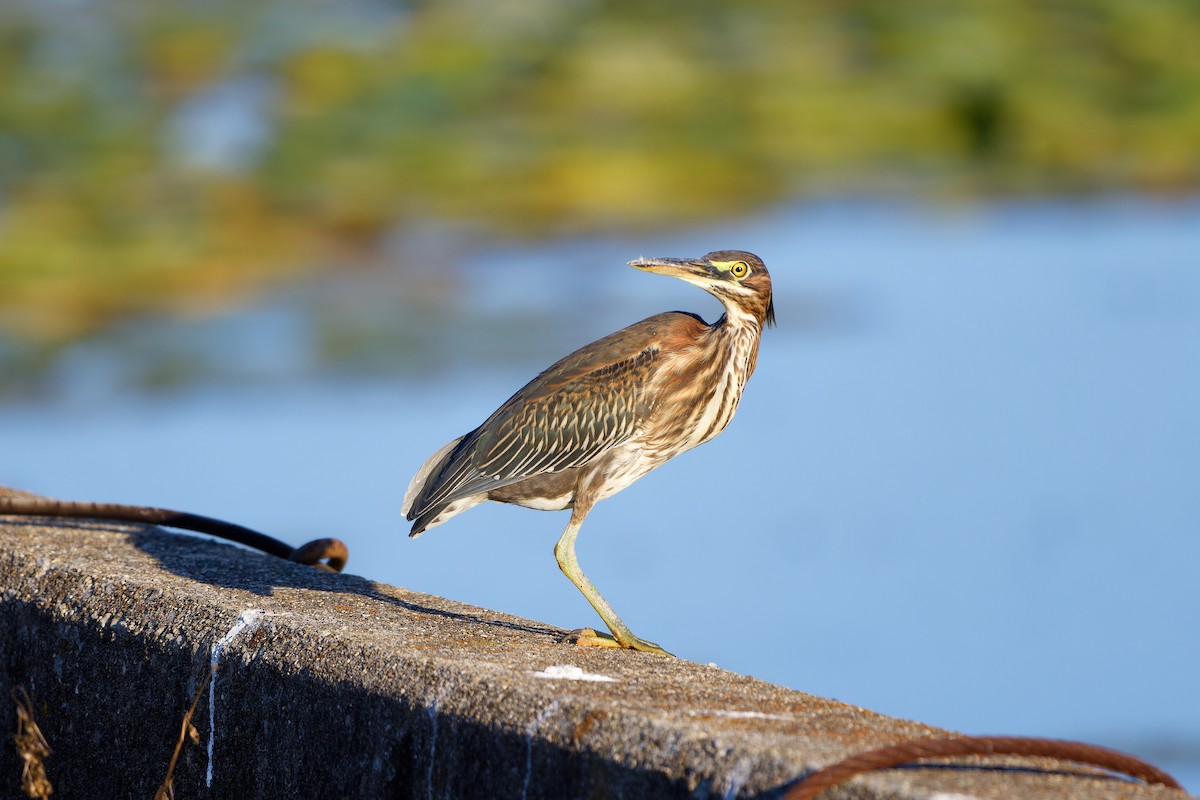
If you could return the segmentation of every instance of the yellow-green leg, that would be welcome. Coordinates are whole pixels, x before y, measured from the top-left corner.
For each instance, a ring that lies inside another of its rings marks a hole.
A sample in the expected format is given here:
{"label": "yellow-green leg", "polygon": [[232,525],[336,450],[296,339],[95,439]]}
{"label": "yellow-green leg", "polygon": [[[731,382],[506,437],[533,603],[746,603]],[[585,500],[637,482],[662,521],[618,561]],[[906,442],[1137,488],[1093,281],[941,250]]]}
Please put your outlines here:
{"label": "yellow-green leg", "polygon": [[570,522],[554,548],[556,560],[561,570],[582,593],[602,619],[612,633],[612,637],[587,629],[576,632],[572,639],[577,644],[590,646],[623,647],[645,652],[672,655],[656,644],[639,638],[624,624],[582,571],[578,563],[575,551],[575,541],[584,518],[591,507],[591,503],[580,503],[577,497]]}

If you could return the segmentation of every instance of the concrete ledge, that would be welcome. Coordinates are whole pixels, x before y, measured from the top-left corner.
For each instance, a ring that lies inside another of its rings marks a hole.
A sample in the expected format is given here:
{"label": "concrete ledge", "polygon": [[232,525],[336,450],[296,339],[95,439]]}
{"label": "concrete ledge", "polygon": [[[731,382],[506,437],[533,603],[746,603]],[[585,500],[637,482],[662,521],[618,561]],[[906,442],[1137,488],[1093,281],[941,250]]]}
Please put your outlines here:
{"label": "concrete ledge", "polygon": [[[184,715],[210,661],[213,645],[229,637],[243,611],[261,609],[263,616],[228,639],[221,654],[210,727],[208,697],[202,699],[195,720],[202,743],[186,744],[174,777],[177,797],[367,797],[434,798],[777,797],[798,775],[862,750],[940,731],[694,663],[629,652],[593,650],[556,643],[558,629],[347,575],[333,575],[228,546],[140,526],[73,521],[44,523],[0,517],[0,688],[25,685],[53,753],[45,763],[58,797],[152,797],[164,775]],[[1081,768],[1050,762],[1060,775],[996,769],[893,770],[857,779],[827,795],[832,798],[1061,798],[1180,798],[1180,792],[1088,777]],[[0,753],[0,796],[18,797],[19,761],[8,737]],[[14,707],[0,702],[0,729],[16,730]],[[837,658],[814,645],[813,658]],[[210,735],[212,782],[207,788]]]}

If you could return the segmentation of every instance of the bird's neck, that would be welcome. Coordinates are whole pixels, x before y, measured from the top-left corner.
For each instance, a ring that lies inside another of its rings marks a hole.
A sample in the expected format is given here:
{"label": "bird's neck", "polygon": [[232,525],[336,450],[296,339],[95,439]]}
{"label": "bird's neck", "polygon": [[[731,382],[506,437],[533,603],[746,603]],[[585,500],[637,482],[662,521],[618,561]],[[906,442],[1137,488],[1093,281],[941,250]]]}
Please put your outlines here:
{"label": "bird's neck", "polygon": [[[665,380],[662,390],[672,396],[665,403],[669,406],[680,406],[682,418],[678,425],[671,427],[670,435],[683,435],[676,445],[680,450],[689,449],[710,440],[725,428],[736,412],[742,392],[756,365],[758,344],[761,325],[752,319],[728,313],[707,327],[690,357],[680,360],[679,369],[688,373],[687,380]],[[669,374],[678,375],[673,369]]]}
{"label": "bird's neck", "polygon": [[711,335],[718,337],[726,349],[732,371],[737,377],[740,391],[754,371],[757,361],[758,346],[762,330],[762,322],[756,318],[734,309],[727,309],[726,313],[711,326]]}

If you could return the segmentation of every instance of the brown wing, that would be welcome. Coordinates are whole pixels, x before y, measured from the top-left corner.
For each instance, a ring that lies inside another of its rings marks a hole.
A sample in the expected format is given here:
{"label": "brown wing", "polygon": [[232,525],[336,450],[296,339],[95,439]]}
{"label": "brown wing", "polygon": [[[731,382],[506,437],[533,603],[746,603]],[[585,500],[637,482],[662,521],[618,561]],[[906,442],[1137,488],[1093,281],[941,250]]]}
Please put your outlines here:
{"label": "brown wing", "polygon": [[649,318],[584,347],[553,365],[511,397],[478,428],[465,436],[434,470],[409,509],[409,519],[416,519],[413,531],[417,532],[452,501],[539,475],[584,465],[632,436],[651,409],[646,387],[659,364],[661,343],[692,335],[705,324],[695,316],[674,311]]}

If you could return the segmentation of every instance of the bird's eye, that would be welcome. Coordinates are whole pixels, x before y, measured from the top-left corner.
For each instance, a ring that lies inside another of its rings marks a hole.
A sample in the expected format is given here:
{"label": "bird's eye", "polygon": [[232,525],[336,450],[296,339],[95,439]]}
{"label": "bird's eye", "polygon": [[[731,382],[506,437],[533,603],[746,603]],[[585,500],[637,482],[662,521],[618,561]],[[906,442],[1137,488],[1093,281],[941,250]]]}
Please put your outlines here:
{"label": "bird's eye", "polygon": [[746,262],[742,261],[738,261],[731,263],[730,272],[734,277],[739,279],[744,277],[749,273],[749,268]]}

